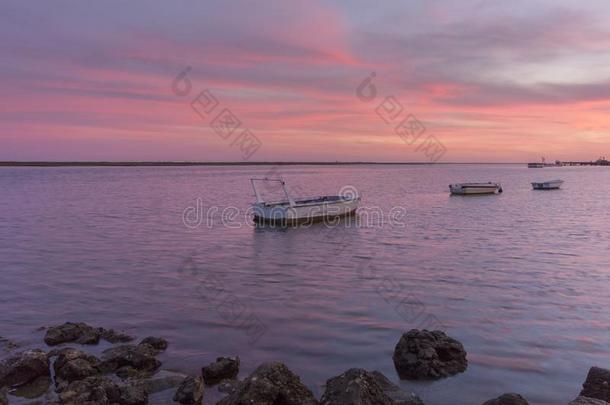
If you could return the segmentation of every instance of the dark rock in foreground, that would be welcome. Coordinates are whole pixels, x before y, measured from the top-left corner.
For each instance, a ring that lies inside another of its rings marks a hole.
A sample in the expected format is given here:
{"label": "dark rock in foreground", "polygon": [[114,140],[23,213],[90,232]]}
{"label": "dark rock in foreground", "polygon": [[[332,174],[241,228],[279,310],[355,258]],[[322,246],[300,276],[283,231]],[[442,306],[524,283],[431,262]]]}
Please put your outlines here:
{"label": "dark rock in foreground", "polygon": [[11,396],[19,397],[29,399],[34,399],[46,394],[48,392],[52,382],[51,377],[47,376],[41,376],[32,381],[25,384],[17,387],[10,390]]}
{"label": "dark rock in foreground", "polygon": [[603,400],[603,401],[610,402],[610,370],[597,367],[591,367],[588,373],[586,380],[583,384],[583,388],[580,394],[580,396]]}
{"label": "dark rock in foreground", "polygon": [[122,405],[146,405],[148,402],[148,394],[144,388],[144,387],[137,385],[125,385],[120,387],[120,394],[119,403]]}
{"label": "dark rock in foreground", "polygon": [[77,323],[67,322],[61,325],[50,327],[47,331],[44,338],[45,343],[51,346],[64,343],[75,342],[82,344],[98,344],[100,336],[94,328],[84,323]]}
{"label": "dark rock in foreground", "polygon": [[68,383],[86,378],[97,374],[100,372],[99,368],[100,360],[95,357],[77,349],[67,348],[60,351],[56,360],[53,366],[58,383],[58,387],[64,382]]}
{"label": "dark rock in foreground", "polygon": [[49,361],[45,353],[41,350],[28,350],[8,359],[0,365],[0,388],[5,387],[12,387],[25,384],[43,376],[50,376]]}
{"label": "dark rock in foreground", "polygon": [[116,384],[106,377],[88,377],[86,379],[70,383],[63,391],[58,394],[61,403],[68,405],[73,405],[91,402],[103,404],[106,403],[114,403],[119,402],[120,396],[120,389]]}
{"label": "dark rock in foreground", "polygon": [[194,378],[189,376],[184,379],[178,388],[173,398],[174,401],[186,405],[192,405],[201,404],[203,396],[204,388],[204,383],[202,378]]}
{"label": "dark rock in foreground", "polygon": [[568,404],[569,405],[610,405],[608,402],[599,399],[595,399],[583,396],[579,396]]}
{"label": "dark rock in foreground", "polygon": [[423,403],[418,397],[408,394],[393,384],[382,374],[378,372],[369,372],[363,369],[353,368],[338,376],[328,380],[326,384],[326,389],[320,402],[321,405],[423,405]]}
{"label": "dark rock in foreground", "polygon": [[438,379],[450,376],[465,371],[467,366],[466,352],[460,342],[448,336],[442,331],[413,330],[403,334],[395,348],[393,358],[396,369],[401,379]]}
{"label": "dark rock in foreground", "polygon": [[178,387],[184,380],[187,376],[183,374],[169,371],[165,370],[161,370],[149,378],[135,382],[135,385],[141,386],[148,394],[152,394],[160,392],[166,390]]}
{"label": "dark rock in foreground", "polygon": [[521,395],[513,393],[508,393],[500,396],[500,397],[490,400],[486,401],[483,405],[530,405]]}
{"label": "dark rock in foreground", "polygon": [[293,373],[283,364],[279,362],[269,362],[261,365],[240,385],[234,393],[219,401],[217,405],[244,405],[248,404],[267,405],[314,405],[319,403],[308,388],[302,384],[298,376]]}
{"label": "dark rock in foreground", "polygon": [[214,385],[225,379],[233,379],[238,375],[239,371],[240,359],[237,357],[220,357],[216,359],[216,362],[210,364],[202,369],[202,375],[206,385]]}
{"label": "dark rock in foreground", "polygon": [[8,400],[5,393],[2,391],[0,391],[0,405],[8,405]]}
{"label": "dark rock in foreground", "polygon": [[242,382],[236,379],[224,379],[218,386],[218,391],[225,394],[231,394],[235,393],[242,383]]}
{"label": "dark rock in foreground", "polygon": [[158,351],[162,351],[166,350],[168,346],[168,343],[166,339],[155,337],[150,336],[145,338],[140,342],[140,346],[146,344],[152,347],[156,350]]}
{"label": "dark rock in foreground", "polygon": [[146,405],[148,402],[148,395],[142,387],[126,385],[121,387],[106,377],[94,376],[96,377],[88,377],[84,379],[70,383],[67,389],[59,393],[60,402],[65,405],[101,404],[140,405]]}
{"label": "dark rock in foreground", "polygon": [[105,372],[114,372],[121,369],[124,374],[128,375],[132,372],[152,372],[158,369],[161,364],[155,357],[157,351],[148,344],[141,344],[137,346],[133,345],[123,345],[105,350],[102,354],[102,361],[100,365],[100,369]]}
{"label": "dark rock in foreground", "polygon": [[51,327],[47,331],[44,338],[45,343],[50,346],[58,345],[64,343],[70,343],[74,342],[80,344],[97,344],[101,337],[111,343],[127,342],[133,340],[133,338],[124,334],[115,332],[113,329],[95,328],[84,323],[79,323],[67,322],[63,324]]}
{"label": "dark rock in foreground", "polygon": [[384,375],[378,371],[372,371],[371,374],[387,396],[391,398],[394,401],[395,405],[424,405],[423,401],[415,394],[406,392],[394,384]]}

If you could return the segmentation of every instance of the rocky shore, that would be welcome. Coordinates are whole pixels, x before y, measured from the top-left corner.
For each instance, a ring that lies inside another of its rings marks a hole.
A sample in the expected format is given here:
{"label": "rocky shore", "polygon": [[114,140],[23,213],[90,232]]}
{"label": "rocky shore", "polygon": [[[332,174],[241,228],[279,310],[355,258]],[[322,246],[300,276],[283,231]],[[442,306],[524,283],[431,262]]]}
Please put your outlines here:
{"label": "rocky shore", "polygon": [[[190,376],[164,370],[157,356],[169,346],[164,338],[149,336],[134,344],[135,338],[122,333],[81,323],[67,323],[47,328],[44,340],[50,351],[38,349],[16,351],[0,364],[0,405],[9,404],[18,398],[35,400],[31,404],[58,405],[147,405],[151,395],[170,390],[173,403],[190,405],[207,403],[205,391],[214,386],[226,396],[215,403],[222,405],[425,405],[416,394],[403,391],[380,372],[354,368],[327,380],[324,392],[319,400],[285,364],[271,361],[260,365],[245,379],[239,381],[240,357],[220,357],[210,364],[203,366],[200,375]],[[461,343],[440,331],[412,330],[402,334],[394,349],[393,360],[398,375],[401,379],[434,380],[448,377],[466,371],[468,364],[466,351]],[[610,405],[610,370],[592,367],[587,376],[580,395],[568,405]],[[527,405],[528,401],[517,393],[506,393],[487,401],[482,405]],[[82,347],[98,344],[101,339],[113,344],[98,357],[86,352]]]}

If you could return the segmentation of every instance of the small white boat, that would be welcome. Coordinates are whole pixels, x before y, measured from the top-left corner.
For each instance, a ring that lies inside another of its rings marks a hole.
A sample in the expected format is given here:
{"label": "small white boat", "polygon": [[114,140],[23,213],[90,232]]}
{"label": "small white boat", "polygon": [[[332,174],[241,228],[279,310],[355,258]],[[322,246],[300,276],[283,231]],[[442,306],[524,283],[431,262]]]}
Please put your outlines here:
{"label": "small white boat", "polygon": [[449,185],[450,190],[451,194],[462,195],[474,195],[491,194],[502,193],[502,186],[498,183],[486,182],[488,183],[463,183],[453,184]]}
{"label": "small white boat", "polygon": [[550,190],[559,189],[563,183],[565,181],[561,180],[550,180],[552,181],[538,182],[533,182],[531,183],[534,190]]}
{"label": "small white boat", "polygon": [[[293,199],[288,192],[286,185],[283,179],[253,178],[251,182],[257,201],[251,205],[254,222],[264,222],[290,224],[320,221],[326,218],[334,218],[354,214],[358,207],[361,197],[351,189],[344,193],[346,195],[312,197]],[[279,182],[284,192],[286,199],[274,202],[267,202],[263,200],[255,184],[260,181],[269,182]]]}

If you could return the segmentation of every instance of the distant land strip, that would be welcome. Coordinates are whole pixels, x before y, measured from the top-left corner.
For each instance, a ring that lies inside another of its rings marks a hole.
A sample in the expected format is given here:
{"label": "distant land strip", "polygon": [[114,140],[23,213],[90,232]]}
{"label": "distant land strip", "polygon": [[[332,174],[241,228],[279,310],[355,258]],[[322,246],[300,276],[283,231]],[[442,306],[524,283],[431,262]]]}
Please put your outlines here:
{"label": "distant land strip", "polygon": [[492,165],[505,164],[517,165],[526,163],[482,163],[474,162],[464,163],[446,162],[442,163],[418,162],[363,162],[359,161],[351,162],[310,162],[306,161],[300,162],[217,162],[173,161],[69,161],[0,161],[0,167],[94,167],[139,167],[162,166],[267,166],[273,166],[282,165],[286,166],[299,165],[401,165],[419,165],[478,164]]}

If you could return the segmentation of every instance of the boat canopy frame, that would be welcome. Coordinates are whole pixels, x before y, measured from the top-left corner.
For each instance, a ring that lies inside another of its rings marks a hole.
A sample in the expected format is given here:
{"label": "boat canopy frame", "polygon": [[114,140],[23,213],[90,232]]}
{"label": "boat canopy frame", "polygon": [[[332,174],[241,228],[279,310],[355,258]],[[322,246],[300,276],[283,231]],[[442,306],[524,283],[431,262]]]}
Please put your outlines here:
{"label": "boat canopy frame", "polygon": [[260,193],[256,186],[256,182],[260,181],[267,182],[279,182],[288,201],[290,206],[292,207],[296,206],[295,200],[292,197],[287,190],[285,182],[281,176],[278,178],[270,178],[266,177],[262,178],[251,178],[250,180],[256,197],[257,203],[262,204],[266,202],[262,198]]}

